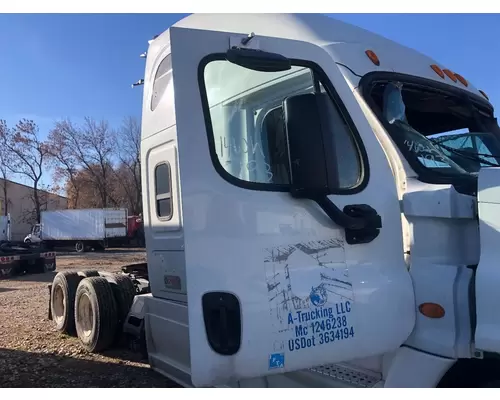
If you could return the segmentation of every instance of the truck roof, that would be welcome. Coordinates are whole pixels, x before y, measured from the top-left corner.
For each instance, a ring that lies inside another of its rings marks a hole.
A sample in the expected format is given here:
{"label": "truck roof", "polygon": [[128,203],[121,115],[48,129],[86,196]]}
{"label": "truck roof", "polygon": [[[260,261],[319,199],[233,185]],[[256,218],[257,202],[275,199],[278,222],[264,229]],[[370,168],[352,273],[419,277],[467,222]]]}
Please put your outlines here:
{"label": "truck roof", "polygon": [[[319,14],[192,14],[175,23],[171,28],[181,28],[196,29],[243,34],[254,32],[256,36],[265,36],[309,42],[325,48],[332,56],[335,62],[343,64],[347,66],[358,75],[363,76],[372,71],[396,72],[426,78],[451,85],[479,96],[484,97],[470,82],[467,87],[458,81],[454,83],[447,75],[443,78],[430,67],[434,64],[443,69],[448,68],[427,56],[415,50],[397,43],[382,36],[350,24]],[[365,54],[365,50],[373,50],[380,60],[380,66],[373,64]],[[345,77],[355,87],[359,81],[359,77],[341,69]],[[169,42],[168,32],[164,32],[157,42]]]}

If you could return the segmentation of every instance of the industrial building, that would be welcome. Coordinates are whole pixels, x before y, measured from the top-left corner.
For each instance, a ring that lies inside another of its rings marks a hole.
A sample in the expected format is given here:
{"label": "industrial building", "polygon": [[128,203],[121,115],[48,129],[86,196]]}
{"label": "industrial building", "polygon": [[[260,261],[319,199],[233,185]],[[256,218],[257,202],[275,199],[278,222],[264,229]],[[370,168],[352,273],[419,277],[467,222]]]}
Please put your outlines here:
{"label": "industrial building", "polygon": [[[33,188],[29,186],[8,180],[4,180],[0,178],[0,215],[10,214],[11,220],[11,236],[12,240],[23,240],[26,235],[30,232],[33,225],[37,222],[36,219],[35,203],[33,197]],[[41,201],[41,209],[46,210],[67,209],[67,198],[59,195],[42,190],[38,190]],[[4,185],[6,185],[7,200],[5,198]]]}

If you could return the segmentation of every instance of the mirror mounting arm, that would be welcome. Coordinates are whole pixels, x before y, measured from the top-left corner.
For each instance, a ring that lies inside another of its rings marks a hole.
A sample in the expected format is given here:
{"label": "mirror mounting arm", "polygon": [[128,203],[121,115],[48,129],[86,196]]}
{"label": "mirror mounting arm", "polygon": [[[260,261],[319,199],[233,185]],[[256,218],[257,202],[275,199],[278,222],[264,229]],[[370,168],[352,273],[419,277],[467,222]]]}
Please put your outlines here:
{"label": "mirror mounting arm", "polygon": [[366,222],[364,218],[359,218],[353,217],[347,214],[341,210],[326,196],[322,196],[313,200],[317,201],[316,202],[328,216],[334,222],[338,225],[346,229],[357,230],[362,229],[366,227]]}
{"label": "mirror mounting arm", "polygon": [[379,234],[382,224],[381,218],[378,214],[375,209],[366,204],[354,205],[346,205],[342,211],[325,195],[314,199],[317,203],[333,222],[345,229],[346,235],[346,242],[349,244],[355,244],[368,243],[374,240]]}

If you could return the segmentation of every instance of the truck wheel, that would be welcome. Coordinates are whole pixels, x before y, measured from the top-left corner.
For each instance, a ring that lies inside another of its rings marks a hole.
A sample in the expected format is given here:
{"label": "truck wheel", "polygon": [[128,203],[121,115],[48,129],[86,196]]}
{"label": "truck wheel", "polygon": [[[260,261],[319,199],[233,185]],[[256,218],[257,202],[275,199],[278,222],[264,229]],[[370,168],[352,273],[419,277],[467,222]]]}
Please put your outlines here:
{"label": "truck wheel", "polygon": [[70,335],[75,333],[74,308],[75,297],[78,285],[82,279],[76,272],[58,272],[54,278],[52,285],[50,296],[51,311],[52,319],[55,321],[57,330]]}
{"label": "truck wheel", "polygon": [[85,250],[85,246],[84,242],[80,241],[79,241],[75,243],[75,251],[78,253],[83,253]]}
{"label": "truck wheel", "polygon": [[81,278],[92,277],[96,277],[100,276],[98,271],[96,270],[85,270],[83,271],[79,271],[77,272],[79,276],[83,277]]}
{"label": "truck wheel", "polygon": [[113,293],[112,287],[105,278],[99,277],[90,277],[82,280],[78,286],[75,302],[75,319],[76,331],[79,339],[85,349],[90,352],[99,352],[109,347],[112,343],[114,339],[117,325],[117,308]]}

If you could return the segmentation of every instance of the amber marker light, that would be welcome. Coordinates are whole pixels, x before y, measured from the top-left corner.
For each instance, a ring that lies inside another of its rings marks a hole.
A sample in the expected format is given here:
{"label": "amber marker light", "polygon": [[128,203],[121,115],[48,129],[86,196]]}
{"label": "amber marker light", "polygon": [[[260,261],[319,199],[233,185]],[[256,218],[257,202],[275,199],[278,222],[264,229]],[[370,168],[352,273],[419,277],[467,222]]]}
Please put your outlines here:
{"label": "amber marker light", "polygon": [[439,66],[438,66],[434,64],[430,66],[431,67],[435,73],[441,77],[443,79],[445,78],[445,74],[444,73]]}
{"label": "amber marker light", "polygon": [[445,312],[444,308],[440,305],[435,303],[421,303],[418,308],[421,314],[429,318],[436,319],[442,318],[445,316]]}
{"label": "amber marker light", "polygon": [[458,80],[461,83],[465,86],[468,87],[468,83],[466,79],[464,78],[459,74],[455,73],[455,75]]}
{"label": "amber marker light", "polygon": [[456,83],[458,79],[457,78],[453,72],[448,69],[443,69],[443,71],[452,81]]}
{"label": "amber marker light", "polygon": [[365,53],[372,62],[374,64],[377,66],[381,65],[380,64],[380,61],[377,55],[371,50],[366,50]]}

